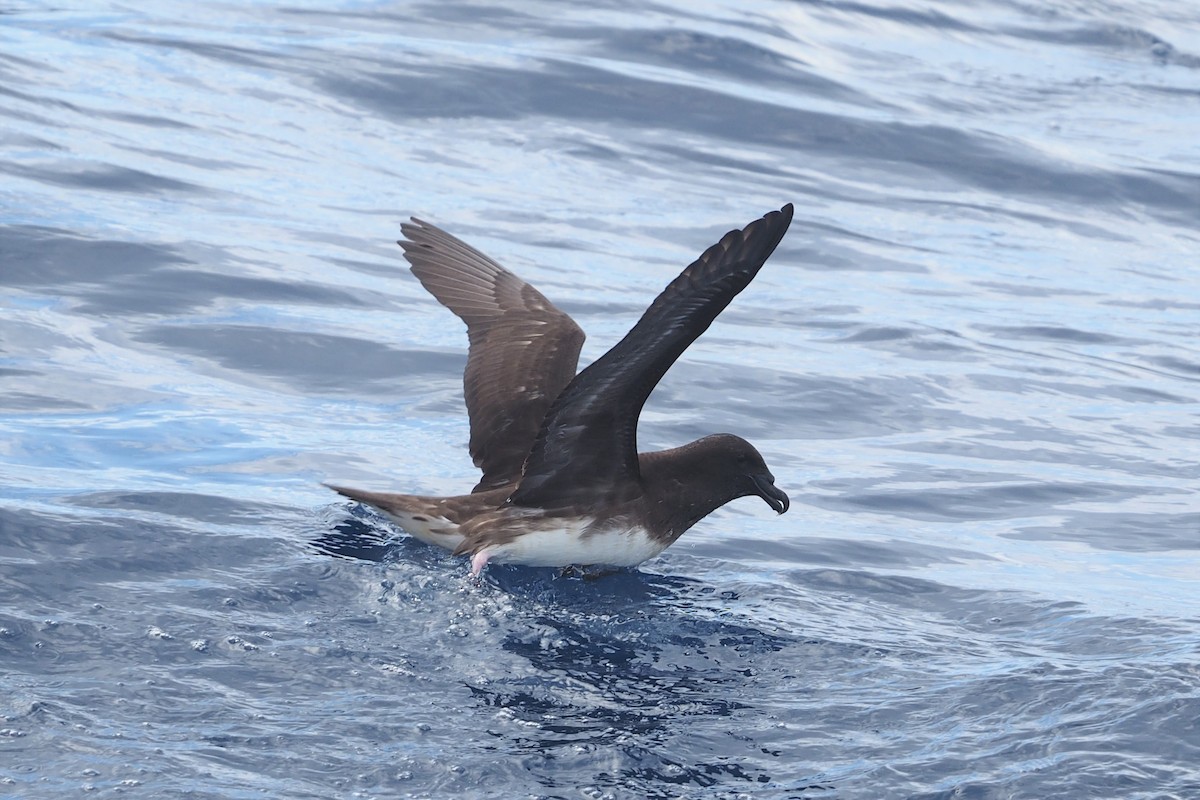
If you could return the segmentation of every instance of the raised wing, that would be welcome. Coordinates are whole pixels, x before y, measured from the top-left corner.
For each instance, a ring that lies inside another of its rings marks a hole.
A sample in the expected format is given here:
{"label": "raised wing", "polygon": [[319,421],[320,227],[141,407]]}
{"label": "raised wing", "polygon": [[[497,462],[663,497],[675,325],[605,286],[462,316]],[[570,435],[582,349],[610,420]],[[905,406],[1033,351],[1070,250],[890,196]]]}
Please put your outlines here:
{"label": "raised wing", "polygon": [[574,376],[585,335],[576,323],[532,287],[491,259],[450,234],[416,218],[401,227],[406,239],[400,243],[415,275],[426,289],[467,324],[470,345],[464,379],[464,396],[470,420],[470,454],[484,474],[472,492],[480,492],[517,482],[526,458],[551,404]]}
{"label": "raised wing", "polygon": [[786,233],[794,213],[791,203],[738,230],[729,232],[667,286],[628,334],[602,357],[578,374],[552,404],[529,454],[523,478],[509,501],[518,505],[551,507],[604,497],[615,502],[640,495],[636,434],[639,415],[644,403],[667,370],[757,273]]}

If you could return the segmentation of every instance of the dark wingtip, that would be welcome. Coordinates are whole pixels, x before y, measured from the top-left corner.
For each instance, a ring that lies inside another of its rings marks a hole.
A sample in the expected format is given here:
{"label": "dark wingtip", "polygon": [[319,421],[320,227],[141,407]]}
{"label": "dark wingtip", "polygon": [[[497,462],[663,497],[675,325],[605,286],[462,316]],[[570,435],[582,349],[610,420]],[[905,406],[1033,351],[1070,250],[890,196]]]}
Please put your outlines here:
{"label": "dark wingtip", "polygon": [[780,233],[778,238],[782,239],[782,237],[790,227],[794,214],[794,208],[793,204],[789,202],[782,206],[778,211],[769,213],[766,217],[777,217],[779,221]]}
{"label": "dark wingtip", "polygon": [[[748,241],[752,239],[758,239],[755,258],[758,268],[769,258],[790,227],[794,214],[794,206],[789,201],[778,210],[768,212],[741,231],[741,235]],[[736,235],[738,231],[731,231],[729,235]]]}

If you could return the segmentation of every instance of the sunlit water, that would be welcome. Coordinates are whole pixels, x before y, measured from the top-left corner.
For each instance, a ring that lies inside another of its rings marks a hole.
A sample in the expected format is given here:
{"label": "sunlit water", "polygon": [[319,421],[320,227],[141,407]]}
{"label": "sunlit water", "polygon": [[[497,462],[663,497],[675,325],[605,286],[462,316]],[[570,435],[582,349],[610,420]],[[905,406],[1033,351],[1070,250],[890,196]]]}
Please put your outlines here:
{"label": "sunlit water", "polygon": [[[0,18],[0,792],[16,796],[361,797],[734,798],[1200,798],[1200,7],[1191,2],[867,3],[449,3],[2,5]],[[738,432],[760,447],[793,504],[780,519],[753,497],[727,506],[643,569],[591,581],[521,568],[493,568],[476,584],[462,562],[398,535],[376,515],[338,500],[319,481],[432,493],[460,493],[474,484],[460,385],[467,337],[407,272],[394,241],[410,213],[450,228],[530,280],[588,330],[585,363],[615,343],[669,278],[723,233],[791,200],[799,209],[791,233],[759,277],[668,375],[643,414],[642,447],[670,447],[714,431]]]}

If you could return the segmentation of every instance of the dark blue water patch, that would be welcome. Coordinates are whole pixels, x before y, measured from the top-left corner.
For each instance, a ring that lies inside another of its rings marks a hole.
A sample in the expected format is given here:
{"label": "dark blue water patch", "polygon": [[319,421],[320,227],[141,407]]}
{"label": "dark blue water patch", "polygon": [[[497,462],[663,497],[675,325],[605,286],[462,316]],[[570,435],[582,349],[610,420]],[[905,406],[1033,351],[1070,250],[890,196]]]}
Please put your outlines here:
{"label": "dark blue water patch", "polygon": [[288,330],[254,325],[212,324],[201,326],[148,326],[133,336],[137,341],[212,360],[226,369],[245,374],[247,379],[275,378],[301,394],[355,394],[384,392],[391,396],[400,388],[409,393],[420,394],[446,387],[437,384],[439,379],[460,382],[466,362],[465,353],[436,350],[399,349],[354,337]]}
{"label": "dark blue water patch", "polygon": [[1200,359],[1194,360],[1188,360],[1173,356],[1147,357],[1147,361],[1172,372],[1175,376],[1190,380],[1200,379]]}
{"label": "dark blue water patch", "polygon": [[877,254],[866,255],[852,248],[838,245],[833,239],[824,240],[819,244],[796,247],[785,242],[778,250],[781,260],[790,265],[797,265],[802,269],[826,271],[857,272],[889,272],[919,274],[925,274],[929,272],[928,268],[918,264],[910,263]]}
{"label": "dark blue water patch", "polygon": [[[35,374],[0,382],[0,409],[23,414],[60,414],[71,415],[86,411],[95,411],[131,402],[150,399],[148,394],[111,386],[100,387],[93,381],[67,373],[33,373]],[[37,391],[31,391],[30,380],[37,380]]]}
{"label": "dark blue water patch", "polygon": [[91,486],[92,480],[83,476],[98,468],[129,470],[132,475],[158,470],[176,477],[190,469],[222,466],[245,459],[266,458],[279,454],[276,448],[254,445],[254,435],[243,420],[231,420],[216,414],[181,414],[178,405],[160,402],[135,405],[129,394],[82,387],[85,399],[94,404],[111,403],[110,413],[120,416],[120,422],[98,418],[92,413],[58,413],[52,419],[42,418],[35,433],[14,440],[11,449],[19,464],[37,468],[80,470],[83,486]]}
{"label": "dark blue water patch", "polygon": [[[996,751],[1020,740],[998,734],[990,747],[980,729],[1011,732],[1016,708],[1044,727],[1065,706],[1074,721],[1103,727],[1104,717],[1079,718],[1072,687],[1089,675],[1028,664],[1016,656],[1004,671],[983,670],[971,681],[939,665],[970,642],[941,641],[933,653],[916,646],[879,655],[871,643],[854,643],[849,632],[801,637],[772,631],[732,610],[747,601],[734,586],[627,572],[598,582],[552,579],[539,570],[488,571],[479,594],[454,594],[422,563],[374,574],[382,581],[383,616],[346,609],[330,624],[301,630],[294,615],[321,614],[335,598],[350,599],[347,570],[327,568],[286,576],[262,554],[272,579],[234,589],[220,609],[245,618],[199,651],[185,633],[195,626],[174,609],[168,638],[144,635],[124,648],[115,680],[73,686],[41,714],[14,721],[32,748],[18,762],[43,748],[61,726],[128,725],[152,714],[152,725],[108,746],[121,760],[155,747],[180,781],[216,766],[254,774],[292,796],[313,796],[356,775],[357,787],[469,793],[486,778],[506,791],[535,782],[546,796],[574,796],[582,784],[606,788],[624,797],[725,796],[735,791],[796,798],[815,786],[825,796],[869,797],[860,787],[870,763],[912,768],[933,752],[938,770],[966,772],[972,757],[1001,770]],[[1037,618],[1034,605],[1019,606],[995,596],[862,572],[836,581],[818,579],[824,573],[806,573],[806,592],[850,591],[1017,639],[1031,626],[1060,625],[1049,641],[1075,641],[1068,617],[1086,618],[1079,607],[1058,608]],[[482,678],[438,667],[441,659],[462,659],[454,640],[425,631],[423,617],[438,617],[489,597],[492,586],[512,601],[494,641],[462,643],[512,665]],[[112,653],[113,643],[88,630],[40,631],[49,653],[61,643]],[[182,606],[194,611],[220,599],[219,588],[203,601],[191,589]],[[990,613],[1017,619],[1020,607],[1034,623],[971,622]],[[1186,699],[1182,685],[1159,684],[1163,704]],[[955,752],[930,738],[955,731],[966,738]],[[1033,737],[1028,758],[1045,757],[1044,739]],[[1123,638],[1108,633],[1106,648],[1124,653]],[[274,685],[287,684],[292,702],[280,704]],[[1074,742],[1067,728],[1054,728],[1057,742]],[[1148,718],[1131,732],[1135,753]],[[386,581],[414,585],[411,591],[387,590]],[[1051,694],[1042,682],[1057,679],[1063,689]],[[186,749],[172,737],[188,730]],[[976,649],[971,664],[988,664]]]}
{"label": "dark blue water patch", "polygon": [[843,568],[875,568],[900,569],[996,560],[987,554],[971,550],[930,545],[910,540],[894,539],[885,541],[790,535],[776,538],[724,536],[720,542],[704,547],[705,554],[745,560],[758,560],[764,563],[818,565]]}
{"label": "dark blue water patch", "polygon": [[[38,106],[50,107],[57,111],[65,110],[76,113],[83,119],[100,118],[154,127],[190,130],[197,130],[196,126],[165,117],[124,111],[114,111],[102,108],[86,107],[56,97],[52,98],[32,93],[22,92],[10,86],[0,86],[0,96],[6,96]],[[40,68],[42,66],[25,61],[25,66]]]}
{"label": "dark blue water patch", "polygon": [[[1142,487],[1080,482],[1050,482],[979,486],[964,485],[953,490],[924,487],[907,490],[884,490],[856,491],[852,483],[844,481],[820,481],[813,485],[826,490],[837,491],[836,495],[809,495],[807,501],[822,508],[847,511],[854,510],[867,511],[911,519],[937,521],[992,520],[1058,514],[1075,502],[1104,500],[1115,501],[1142,495],[1146,490]],[[861,482],[863,486],[879,487],[880,481],[876,478]]]}
{"label": "dark blue water patch", "polygon": [[35,136],[12,132],[0,132],[0,144],[13,150],[28,149],[48,152],[59,151],[65,149],[48,140]]}
{"label": "dark blue water patch", "polygon": [[[45,67],[42,62],[24,58],[14,53],[4,53],[0,55],[0,64],[13,64],[29,68],[42,69]],[[20,13],[6,8],[0,10],[0,14],[6,15]],[[9,72],[6,68],[4,71]]]}
{"label": "dark blue water patch", "polygon": [[23,608],[14,613],[0,612],[0,660],[9,669],[16,667],[43,675],[70,675],[86,668],[98,652],[111,652],[115,649],[107,612],[101,604],[95,602],[92,608],[75,611],[70,619],[40,618],[19,615]]}
{"label": "dark blue water patch", "polygon": [[599,301],[576,297],[556,301],[550,298],[558,308],[578,321],[590,317],[596,318],[615,317],[629,319],[631,327],[652,299],[648,297],[645,304],[639,302]]}
{"label": "dark blue water patch", "polygon": [[552,615],[537,615],[504,639],[503,650],[528,661],[535,677],[490,680],[486,686],[470,686],[478,703],[490,708],[503,708],[525,728],[524,733],[503,736],[502,752],[527,756],[525,762],[539,783],[549,789],[563,788],[563,764],[591,764],[597,785],[623,788],[648,797],[674,797],[681,787],[703,788],[725,783],[750,786],[771,781],[766,771],[735,756],[711,752],[708,737],[687,735],[688,720],[711,725],[725,719],[734,727],[736,717],[754,711],[754,697],[743,692],[755,674],[753,658],[788,647],[788,639],[731,621],[677,616],[670,620],[627,621],[605,625],[592,614],[580,615],[558,610]]}
{"label": "dark blue water patch", "polygon": [[921,332],[915,329],[891,326],[875,327],[863,327],[856,332],[837,341],[841,343],[863,343],[892,342],[905,339],[910,339]]}
{"label": "dark blue water patch", "polygon": [[[747,789],[746,778],[787,797],[789,788],[819,785],[832,792],[844,781],[842,763],[859,763],[849,796],[867,797],[858,784],[871,763],[917,767],[925,748],[947,749],[940,737],[971,729],[960,751],[951,746],[938,768],[960,776],[981,758],[1004,760],[989,741],[1009,756],[1045,758],[1045,739],[1011,732],[1014,708],[1032,724],[1051,725],[1083,755],[1089,745],[1068,736],[1074,724],[1103,726],[1104,716],[1074,691],[1084,671],[1048,662],[1036,649],[1090,634],[1098,655],[1152,647],[1147,631],[1089,620],[1078,605],[1049,609],[984,592],[968,592],[926,581],[855,573],[805,572],[808,587],[820,586],[817,576],[840,576],[828,588],[877,598],[884,616],[909,614],[915,638],[892,652],[819,637],[764,636],[756,627],[735,623],[726,633],[726,648],[716,648],[710,626],[722,623],[703,619],[693,638],[679,617],[656,615],[651,629],[634,623],[637,645],[631,649],[628,629],[614,641],[585,619],[562,624],[563,609],[551,618],[530,617],[524,635],[508,636],[506,649],[528,659],[548,681],[517,676],[495,679],[476,689],[476,698],[488,708],[501,708],[518,724],[494,723],[497,758],[517,754],[548,788],[558,787],[562,775],[592,774],[599,785],[674,797],[665,787],[676,781],[698,792],[709,777],[728,790]],[[947,670],[954,653],[972,663],[990,663],[994,650],[1007,655],[1009,667],[964,680],[956,676],[964,665]],[[950,631],[964,626],[996,638],[991,646],[964,641]],[[620,716],[632,704],[663,696],[669,701],[628,719]],[[837,735],[840,756],[822,759],[820,742]],[[1103,682],[1134,680],[1143,670],[1136,667],[1113,673]],[[926,633],[922,614],[944,619],[945,630]],[[1148,728],[1131,735],[1133,750],[1143,749]],[[743,662],[735,651],[749,642],[753,656]],[[1175,685],[1171,697],[1182,699],[1195,691]],[[786,711],[772,703],[781,696],[789,697]],[[711,732],[699,739],[688,732],[702,728]],[[732,763],[741,767],[737,776],[722,768]],[[687,589],[669,608],[686,604]]]}
{"label": "dark blue water patch", "polygon": [[1147,309],[1156,311],[1193,310],[1200,310],[1200,303],[1190,301],[1182,299],[1160,297],[1137,300],[1110,297],[1100,302],[1104,305],[1126,308]]}
{"label": "dark blue water patch", "polygon": [[[1004,607],[1009,624],[1015,619],[1024,620],[1038,609],[1028,599],[1015,592],[992,592],[955,587],[924,578],[875,572],[855,568],[843,569],[822,567],[786,569],[779,574],[780,579],[812,591],[847,600],[854,598],[873,598],[885,602],[889,613],[908,615],[916,611],[927,612],[936,617],[954,620],[954,624],[967,626],[976,631],[994,630],[1005,618],[996,615],[996,609]],[[1083,614],[1084,607],[1076,602],[1062,605],[1057,613]],[[914,626],[913,634],[919,633]]]}
{"label": "dark blue water patch", "polygon": [[564,31],[565,35],[592,41],[594,50],[626,62],[654,64],[692,74],[704,74],[741,81],[760,87],[772,87],[851,104],[859,108],[885,108],[887,104],[813,71],[802,62],[739,38],[712,34],[683,28],[664,29],[608,28],[590,25],[587,29]]}
{"label": "dark blue water patch", "polygon": [[106,509],[116,509],[137,512],[152,512],[182,519],[214,524],[264,523],[285,514],[294,514],[294,509],[289,506],[280,506],[259,502],[247,502],[224,497],[198,493],[163,491],[109,491],[78,494],[63,499],[65,503],[83,508]]}
{"label": "dark blue water patch", "polygon": [[[1072,466],[1140,478],[1153,475],[1169,478],[1182,477],[1179,465],[1158,461],[1149,454],[1143,457],[1113,451],[1104,437],[1077,434],[1056,439],[1049,435],[1040,435],[1036,440],[1019,436],[993,436],[977,435],[967,439],[934,439],[917,442],[896,443],[888,446],[891,450],[966,458],[997,467],[1006,463],[1014,476],[1032,464],[1061,465],[1068,461]],[[956,480],[971,480],[994,473],[981,473],[974,475],[968,471],[937,477],[930,470],[929,479]],[[1032,441],[1042,441],[1059,446],[1031,446]],[[1005,442],[1012,442],[1019,446],[1006,446]]]}
{"label": "dark blue water patch", "polygon": [[[662,649],[639,642],[597,638],[593,632],[573,630],[571,624],[544,618],[532,621],[529,630],[510,635],[502,645],[506,651],[529,661],[537,677],[489,682],[487,688],[467,686],[484,705],[515,709],[519,717],[532,721],[551,720],[542,730],[565,745],[576,735],[598,744],[613,744],[629,735],[644,736],[663,731],[672,717],[697,715],[727,717],[750,706],[723,689],[736,683],[740,672],[707,671],[692,664],[673,664],[662,657]],[[566,704],[555,698],[568,688],[594,695],[598,702]],[[704,651],[704,644],[694,639],[685,643]]]}
{"label": "dark blue water patch", "polygon": [[627,160],[627,154],[615,148],[599,145],[594,143],[578,141],[574,143],[565,143],[563,150],[564,154],[586,160],[601,162],[606,162],[614,166]]}
{"label": "dark blue water patch", "polygon": [[[1193,758],[1198,750],[1191,730],[1197,705],[1194,695],[1172,689],[1156,697],[1150,694],[1165,688],[1150,669],[1118,666],[1084,670],[1044,663],[955,687],[946,687],[946,699],[964,712],[955,722],[965,725],[975,743],[976,751],[950,743],[940,765],[960,778],[953,783],[965,791],[931,791],[914,781],[912,797],[995,797],[997,786],[982,775],[994,768],[1040,772],[1039,784],[1058,797],[1187,797],[1187,786],[1195,786],[1194,776],[1179,758]],[[1086,678],[1098,693],[1129,697],[1129,702],[1112,715],[1100,716],[1091,697],[1077,695],[1072,687]],[[1094,752],[1137,754],[1115,771],[1112,764],[1096,763]],[[1011,707],[1018,706],[1027,722],[1015,729],[996,728]],[[1048,748],[1041,736],[1051,736],[1060,744]],[[952,736],[952,727],[942,733]]]}
{"label": "dark blue water patch", "polygon": [[[6,732],[6,750],[19,754],[12,760],[16,763],[20,763],[20,758],[30,751],[37,752],[34,748],[27,747],[19,740],[28,735],[32,728],[44,727],[61,731],[72,727],[77,730],[84,730],[94,718],[82,713],[76,712],[60,701],[32,699],[27,695],[22,694],[17,696],[10,696],[0,701],[1,720],[12,725]],[[34,766],[30,771],[36,779],[38,770]]]}
{"label": "dark blue water patch", "polygon": [[[672,408],[672,418],[642,421],[647,443],[659,436],[678,442],[713,433],[713,424],[754,440],[776,439],[848,438],[883,435],[906,431],[980,427],[981,421],[953,406],[950,390],[935,379],[910,376],[882,376],[850,377],[790,374],[742,364],[711,363],[695,360],[677,363],[652,396],[648,408]],[[730,404],[731,387],[737,387],[737,395],[752,401]]]}
{"label": "dark blue water patch", "polygon": [[976,329],[988,332],[1001,339],[1027,340],[1057,342],[1069,342],[1083,344],[1101,344],[1132,343],[1130,339],[1109,334],[1085,331],[1065,326],[1011,326],[977,325]]}
{"label": "dark blue water patch", "polygon": [[[794,220],[789,232],[795,239],[795,233],[802,230],[813,232],[812,238],[826,239],[830,238],[882,246],[891,251],[906,251],[918,253],[937,253],[937,251],[917,243],[874,236],[839,225],[828,222],[802,219]],[[854,198],[859,202],[868,202],[866,198]]]}
{"label": "dark blue water patch", "polygon": [[649,604],[668,602],[690,592],[706,593],[712,590],[695,579],[684,576],[645,572],[635,569],[566,570],[533,568],[514,565],[499,565],[499,569],[489,574],[489,580],[519,603],[564,609],[587,616],[629,614],[635,616]]}
{"label": "dark blue water patch", "polygon": [[[129,112],[111,111],[88,109],[87,114],[110,118],[114,120],[154,128],[163,128],[183,130],[198,130],[196,126],[168,117]],[[127,148],[136,152],[138,148]],[[180,163],[189,163],[184,160]]]}
{"label": "dark blue water patch", "polygon": [[944,126],[861,119],[804,109],[783,107],[701,88],[638,78],[583,65],[545,59],[537,70],[497,67],[440,66],[436,71],[399,67],[389,71],[361,72],[351,76],[320,74],[313,78],[326,93],[410,124],[415,119],[473,118],[510,120],[538,116],[587,124],[626,125],[636,129],[664,129],[797,153],[835,155],[885,162],[894,173],[906,173],[930,192],[964,184],[1008,195],[1051,198],[1071,204],[1120,209],[1135,202],[1165,218],[1190,225],[1190,210],[1200,204],[1200,188],[1195,182],[1141,173],[1089,170],[1053,160],[998,137]]}
{"label": "dark blue water patch", "polygon": [[[56,119],[29,111],[19,110],[6,104],[2,104],[0,108],[0,116],[9,118],[14,121],[31,123],[35,126],[50,128],[56,127]],[[64,152],[67,148],[53,143],[44,153],[55,153]],[[20,93],[16,93],[11,90],[0,89],[0,95],[12,97],[21,97]]]}
{"label": "dark blue water patch", "polygon": [[[55,670],[77,671],[82,663],[104,664],[107,675],[148,663],[165,663],[164,642],[176,660],[208,642],[238,648],[261,641],[262,623],[252,599],[259,584],[271,584],[243,567],[249,563],[271,564],[287,551],[273,537],[249,535],[246,525],[239,526],[240,536],[222,536],[211,526],[165,524],[161,519],[141,519],[126,515],[99,517],[68,516],[0,508],[0,561],[12,566],[0,588],[6,629],[18,632],[1,654],[8,668],[41,675],[47,668],[39,663],[51,653]],[[272,587],[272,609],[292,605],[303,608],[292,587]],[[279,514],[271,522],[285,525],[287,517]]]}
{"label": "dark blue water patch", "polygon": [[235,274],[243,269],[234,258],[215,250],[200,254],[208,265],[219,265],[219,271],[187,269],[196,263],[193,256],[170,246],[122,241],[93,239],[59,229],[20,225],[0,227],[0,258],[5,263],[0,275],[0,284],[80,299],[75,311],[100,315],[153,314],[174,314],[206,306],[223,297],[261,303],[291,303],[358,308],[377,304],[379,299],[365,293],[353,293],[338,287],[315,285],[286,280],[251,277]]}
{"label": "dark blue water patch", "polygon": [[[789,197],[804,192],[816,195],[811,186],[805,187],[797,171],[775,160],[767,160],[763,162],[753,162],[724,153],[719,153],[704,149],[699,143],[686,145],[670,143],[647,143],[646,148],[656,154],[655,160],[663,166],[675,163],[681,167],[693,169],[701,165],[711,168],[709,172],[721,170],[741,178],[746,175],[758,175],[769,178],[776,178],[783,174],[789,177]],[[792,227],[798,227],[795,220]]]}
{"label": "dark blue water patch", "polygon": [[[977,373],[966,376],[975,388],[995,392],[1020,395],[1032,392],[1037,392],[1051,396],[1071,396],[1094,401],[1101,399],[1132,403],[1167,404],[1177,404],[1195,402],[1187,396],[1135,383],[1097,383],[1094,377],[1080,376],[1071,381],[1061,380],[1057,381],[1037,380],[1027,377],[1015,377],[998,374],[993,375]],[[1045,366],[1035,362],[1022,367],[1021,371],[1037,374],[1044,372]],[[1110,369],[1112,365],[1104,364],[1105,368]]]}
{"label": "dark blue water patch", "polygon": [[[1137,373],[1146,369],[1138,366],[1135,358],[1122,354],[1129,362],[1097,358],[1094,363],[1100,366],[1122,371],[1129,367],[1128,373],[1132,373],[1129,382],[1103,384],[1099,383],[1092,387],[1091,397],[1099,399],[1112,399],[1130,403],[1143,404],[1186,404],[1195,402],[1195,396],[1160,389],[1145,385]],[[1057,382],[1043,383],[1039,381],[1030,381],[1030,389],[1046,389],[1048,394],[1060,393],[1065,395],[1088,396],[1086,387],[1078,384],[1064,384]],[[1195,387],[1179,386],[1184,390]]]}
{"label": "dark blue water patch", "polygon": [[261,543],[248,536],[232,540],[215,537],[207,530],[120,515],[87,517],[76,514],[56,514],[17,508],[0,508],[0,558],[22,567],[9,577],[5,590],[11,599],[23,597],[20,607],[26,610],[39,606],[87,609],[89,599],[108,594],[104,586],[136,577],[137,582],[149,586],[184,575],[203,574],[207,563],[221,563],[231,548],[245,553],[261,553]]}
{"label": "dark blue water patch", "polygon": [[192,153],[178,152],[138,145],[124,144],[116,144],[115,146],[126,151],[189,166],[198,168],[206,172],[219,172],[229,170],[247,170],[253,168],[250,164],[225,159],[207,158]]}
{"label": "dark blue water patch", "polygon": [[349,8],[344,9],[282,8],[276,10],[281,16],[357,22],[365,25],[374,30],[383,22],[398,23],[406,27],[427,21],[442,22],[452,22],[461,25],[475,24],[484,29],[492,28],[513,31],[544,31],[549,22],[547,17],[494,6],[477,6],[468,4],[448,2],[416,2],[406,6],[371,8],[368,12]]}
{"label": "dark blue water patch", "polygon": [[392,279],[398,275],[401,268],[398,264],[388,264],[380,262],[355,259],[326,257],[327,262],[350,271],[377,277]]}
{"label": "dark blue water patch", "polygon": [[0,261],[4,262],[0,276],[0,286],[55,290],[55,293],[78,291],[94,291],[111,280],[127,276],[142,276],[167,266],[189,263],[177,252],[168,246],[91,238],[56,228],[24,225],[0,226]]}
{"label": "dark blue water patch", "polygon": [[95,167],[73,168],[66,166],[34,166],[9,162],[0,162],[0,172],[16,177],[68,188],[153,195],[163,193],[206,193],[206,188],[183,180],[165,177],[141,170],[110,164]]}
{"label": "dark blue water patch", "polygon": [[[1039,663],[1061,658],[1082,663],[1153,663],[1162,656],[1183,663],[1198,649],[1187,620],[1156,619],[1095,615],[1080,602],[1047,600],[1022,592],[964,588],[913,576],[886,574],[859,569],[803,568],[779,572],[779,579],[800,588],[829,607],[836,597],[844,614],[849,614],[851,606],[867,601],[881,623],[899,620],[902,624],[893,630],[902,638],[895,652],[913,663],[935,659],[946,664],[988,659],[989,654],[1034,659]],[[866,649],[856,654],[860,658],[871,652]],[[834,635],[845,636],[836,625]],[[820,609],[809,613],[818,618]],[[879,642],[889,639],[882,632]]]}
{"label": "dark blue water patch", "polygon": [[48,374],[32,370],[11,369],[13,370],[0,370],[0,408],[10,412],[27,413],[66,413],[80,411],[92,408],[89,404],[74,398],[49,395],[26,390],[30,387],[30,379],[39,378]]}
{"label": "dark blue water patch", "polygon": [[1164,436],[1182,439],[1200,439],[1200,424],[1194,424],[1190,426],[1184,425],[1172,425],[1166,426],[1161,430]]}
{"label": "dark blue water patch", "polygon": [[398,540],[408,540],[407,536],[398,537],[378,513],[369,507],[355,502],[348,505],[340,504],[330,509],[322,516],[327,524],[318,529],[317,535],[310,540],[309,545],[314,552],[331,557],[352,559],[381,563],[394,559],[405,560],[404,546]]}
{"label": "dark blue water patch", "polygon": [[1002,534],[1007,538],[1034,541],[1078,541],[1100,550],[1119,552],[1144,552],[1200,550],[1200,512],[1165,513],[1161,511],[1143,513],[1112,510],[1103,513],[1074,510],[1066,523],[1053,526],[1035,525]]}
{"label": "dark blue water patch", "polygon": [[27,385],[28,378],[42,375],[38,372],[27,370],[0,370],[0,402],[0,408],[12,411],[57,411],[80,410],[86,408],[85,404],[72,400],[61,398],[54,398],[20,389],[10,389],[10,387]]}
{"label": "dark blue water patch", "polygon": [[1030,223],[1039,228],[1068,231],[1085,238],[1129,243],[1136,241],[1135,237],[1122,232],[1120,227],[1108,228],[1087,221],[1074,218],[1071,207],[1062,210],[1062,214],[1052,213],[1055,209],[1045,208],[1041,213],[1011,208],[1001,203],[991,205],[942,197],[936,198],[897,196],[890,195],[873,201],[894,210],[909,209],[924,216],[931,214],[941,217],[949,217],[959,221],[971,219],[1010,220]]}
{"label": "dark blue water patch", "polygon": [[975,347],[968,346],[963,338],[951,333],[942,331],[932,332],[926,329],[914,333],[908,336],[900,336],[894,339],[881,339],[867,344],[872,347],[886,350],[897,357],[922,362],[978,362],[979,354]]}
{"label": "dark blue water patch", "polygon": [[1181,52],[1167,41],[1146,30],[1122,25],[1109,24],[1105,25],[1089,25],[1066,28],[1003,28],[1003,34],[1018,38],[1061,45],[1082,46],[1112,52],[1129,52],[1143,55],[1148,61],[1193,69],[1200,68],[1200,57]]}
{"label": "dark blue water patch", "polygon": [[[1037,297],[1042,298],[1065,297],[1104,297],[1102,293],[1076,287],[1066,287],[1025,283],[1017,284],[1001,281],[972,281],[973,285],[992,290],[1002,294],[1017,297]],[[1010,329],[998,328],[1001,332]]]}
{"label": "dark blue water patch", "polygon": [[368,294],[349,292],[335,287],[272,279],[246,277],[233,274],[238,268],[233,264],[226,264],[217,272],[173,268],[154,270],[144,274],[122,276],[109,281],[104,287],[91,288],[84,295],[87,301],[77,308],[80,312],[99,314],[176,314],[208,306],[221,299],[233,299],[258,304],[302,304],[360,309],[375,305]]}
{"label": "dark blue water patch", "polygon": [[189,52],[199,56],[225,63],[262,69],[275,69],[281,66],[277,58],[266,50],[258,50],[232,45],[198,41],[175,37],[156,35],[141,35],[119,30],[102,30],[98,35],[118,43],[144,45],[165,50],[168,54],[180,51]]}
{"label": "dark blue water patch", "polygon": [[824,0],[800,0],[800,5],[831,12],[839,16],[846,15],[856,15],[898,23],[910,26],[961,33],[979,33],[985,30],[939,10],[916,9],[899,6],[872,5],[868,3]]}
{"label": "dark blue water patch", "polygon": [[797,308],[784,303],[772,306],[756,308],[753,313],[744,313],[738,308],[727,310],[723,315],[735,320],[740,324],[759,327],[789,326],[820,331],[841,331],[853,328],[863,323],[854,320],[862,315],[862,307],[846,304],[832,304],[815,306],[811,308]]}

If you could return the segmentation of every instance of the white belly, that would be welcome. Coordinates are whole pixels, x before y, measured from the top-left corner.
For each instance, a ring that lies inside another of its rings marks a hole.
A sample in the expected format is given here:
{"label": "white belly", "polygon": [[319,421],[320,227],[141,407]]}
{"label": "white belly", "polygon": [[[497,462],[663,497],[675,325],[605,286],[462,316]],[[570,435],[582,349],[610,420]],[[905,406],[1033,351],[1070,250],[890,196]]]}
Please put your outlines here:
{"label": "white belly", "polygon": [[665,542],[651,538],[643,528],[622,524],[590,529],[586,522],[582,521],[543,530],[531,530],[508,543],[484,548],[490,559],[498,562],[536,566],[562,567],[576,565],[634,566],[659,554],[666,546]]}

